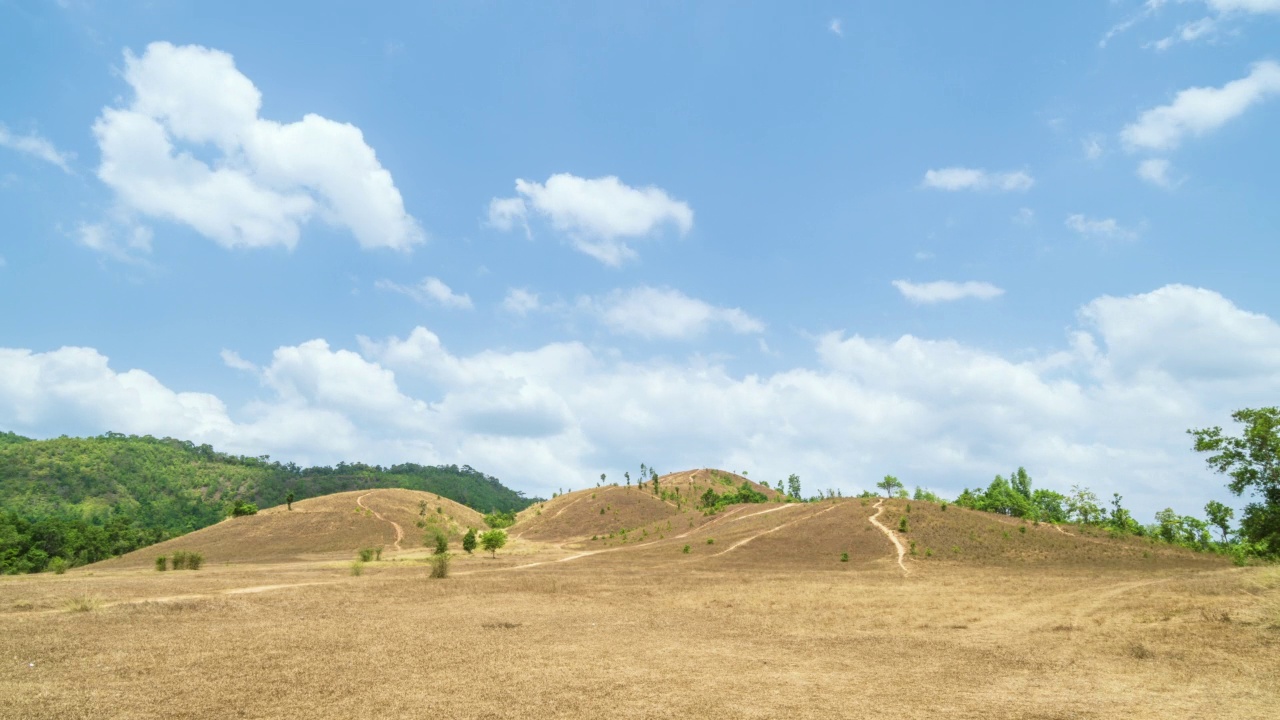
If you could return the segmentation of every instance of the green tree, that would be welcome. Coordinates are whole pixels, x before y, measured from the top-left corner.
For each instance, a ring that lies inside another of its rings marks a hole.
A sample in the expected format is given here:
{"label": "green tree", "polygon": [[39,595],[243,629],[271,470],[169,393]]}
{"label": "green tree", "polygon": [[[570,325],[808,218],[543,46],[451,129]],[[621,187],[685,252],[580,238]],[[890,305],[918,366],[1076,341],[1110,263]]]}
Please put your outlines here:
{"label": "green tree", "polygon": [[469,528],[467,533],[463,536],[462,544],[463,550],[469,554],[472,554],[477,545],[476,533],[474,528]]}
{"label": "green tree", "polygon": [[1086,487],[1075,485],[1067,499],[1067,509],[1081,524],[1090,524],[1098,522],[1102,517],[1103,513],[1097,495]]}
{"label": "green tree", "polygon": [[295,499],[295,495],[293,491],[289,491],[286,497],[287,509],[291,512],[291,506]]}
{"label": "green tree", "polygon": [[437,530],[435,534],[435,542],[434,555],[442,555],[448,552],[448,534],[442,530]]}
{"label": "green tree", "polygon": [[904,488],[902,481],[891,475],[886,475],[883,480],[877,483],[877,487],[884,489],[885,493],[887,497],[893,497],[897,489]]}
{"label": "green tree", "polygon": [[605,484],[606,480],[606,473],[601,472],[600,477],[601,484]]}
{"label": "green tree", "polygon": [[1219,530],[1221,534],[1221,541],[1225,544],[1230,528],[1230,523],[1234,516],[1234,509],[1216,500],[1211,500],[1206,504],[1205,509],[1206,515],[1208,519],[1208,523]]}
{"label": "green tree", "polygon": [[1212,453],[1205,461],[1215,471],[1231,478],[1228,487],[1238,497],[1247,492],[1257,500],[1246,505],[1241,519],[1239,533],[1246,542],[1262,544],[1270,554],[1280,552],[1280,407],[1237,410],[1231,418],[1245,427],[1239,437],[1225,436],[1221,427],[1187,430],[1194,439],[1194,451]]}
{"label": "green tree", "polygon": [[480,537],[480,542],[485,551],[490,551],[493,557],[496,558],[496,551],[504,547],[507,541],[507,535],[505,531],[498,529],[494,529],[485,532]]}
{"label": "green tree", "polygon": [[790,474],[786,483],[788,487],[787,492],[788,495],[798,500],[801,499],[801,482],[799,476],[795,474]]}

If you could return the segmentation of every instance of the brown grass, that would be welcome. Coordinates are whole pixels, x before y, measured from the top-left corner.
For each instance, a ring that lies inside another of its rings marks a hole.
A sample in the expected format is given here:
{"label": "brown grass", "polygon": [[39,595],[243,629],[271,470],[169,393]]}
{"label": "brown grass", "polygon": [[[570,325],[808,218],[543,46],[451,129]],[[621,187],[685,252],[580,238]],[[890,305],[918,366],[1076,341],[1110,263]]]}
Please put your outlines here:
{"label": "brown grass", "polygon": [[[1273,718],[1280,693],[1280,568],[1236,568],[1181,553],[1097,546],[1095,539],[1014,531],[1007,542],[1000,533],[1009,523],[953,508],[934,516],[924,503],[912,503],[910,538],[951,545],[979,537],[956,557],[908,558],[911,575],[899,572],[891,543],[865,520],[875,510],[853,500],[793,506],[743,506],[656,538],[619,543],[516,540],[497,557],[457,555],[447,580],[429,581],[430,567],[403,556],[373,564],[363,578],[347,575],[349,557],[227,566],[214,555],[201,573],[163,573],[122,563],[74,570],[66,575],[0,578],[0,631],[5,639],[0,678],[0,718],[345,718],[350,717],[609,718],[1070,718]],[[99,602],[94,612],[66,612],[64,603],[80,596]]]}

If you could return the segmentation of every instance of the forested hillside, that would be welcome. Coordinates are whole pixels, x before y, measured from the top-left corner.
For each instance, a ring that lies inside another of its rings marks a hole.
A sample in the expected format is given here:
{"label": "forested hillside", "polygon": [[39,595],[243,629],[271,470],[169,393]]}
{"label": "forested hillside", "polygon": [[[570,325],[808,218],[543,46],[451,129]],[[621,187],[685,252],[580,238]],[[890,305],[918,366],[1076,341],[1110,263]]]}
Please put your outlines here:
{"label": "forested hillside", "polygon": [[109,433],[100,437],[33,440],[10,433],[0,433],[0,573],[39,572],[58,557],[73,565],[94,562],[213,524],[226,516],[238,502],[265,507],[283,504],[291,492],[296,500],[348,490],[393,487],[430,491],[482,511],[519,511],[534,501],[469,466],[424,466],[408,464],[385,467],[340,463],[336,466],[304,468],[259,457],[232,456],[186,441]]}

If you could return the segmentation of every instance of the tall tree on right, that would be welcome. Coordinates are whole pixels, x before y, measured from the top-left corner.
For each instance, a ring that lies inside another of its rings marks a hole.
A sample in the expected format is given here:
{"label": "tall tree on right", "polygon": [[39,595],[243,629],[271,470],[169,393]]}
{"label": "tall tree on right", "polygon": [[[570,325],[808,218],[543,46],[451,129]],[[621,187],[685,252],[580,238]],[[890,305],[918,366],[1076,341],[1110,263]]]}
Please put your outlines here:
{"label": "tall tree on right", "polygon": [[1205,460],[1215,471],[1231,478],[1228,487],[1237,497],[1248,493],[1253,500],[1244,509],[1240,524],[1240,535],[1246,542],[1262,544],[1264,553],[1280,554],[1280,407],[1237,410],[1231,418],[1245,427],[1239,437],[1225,435],[1221,427],[1187,430],[1194,439],[1193,449],[1197,452],[1214,453]]}

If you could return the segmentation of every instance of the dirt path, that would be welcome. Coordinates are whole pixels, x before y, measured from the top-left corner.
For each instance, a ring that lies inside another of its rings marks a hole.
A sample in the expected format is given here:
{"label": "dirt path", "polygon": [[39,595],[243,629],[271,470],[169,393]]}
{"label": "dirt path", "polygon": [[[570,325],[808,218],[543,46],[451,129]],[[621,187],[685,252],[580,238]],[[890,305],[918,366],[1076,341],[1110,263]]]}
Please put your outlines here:
{"label": "dirt path", "polygon": [[897,551],[897,561],[904,574],[909,574],[904,562],[904,557],[906,553],[906,549],[894,532],[880,522],[878,518],[884,510],[883,503],[885,499],[881,499],[874,505],[879,510],[868,520],[892,541]]}
{"label": "dirt path", "polygon": [[[831,510],[835,509],[839,506],[833,503],[831,506],[816,513],[781,524],[739,541],[723,551],[712,556],[715,557],[728,553],[758,538],[782,529],[803,519],[811,519]],[[773,510],[766,511],[749,515],[738,519],[743,519],[757,515],[761,515]]]}
{"label": "dirt path", "polygon": [[395,532],[395,537],[393,549],[397,550],[401,550],[401,541],[404,536],[404,532],[399,524],[385,518],[375,510],[364,505],[362,500],[373,492],[359,496],[357,499],[357,505],[366,510],[369,510],[379,520],[390,523],[393,527]]}

